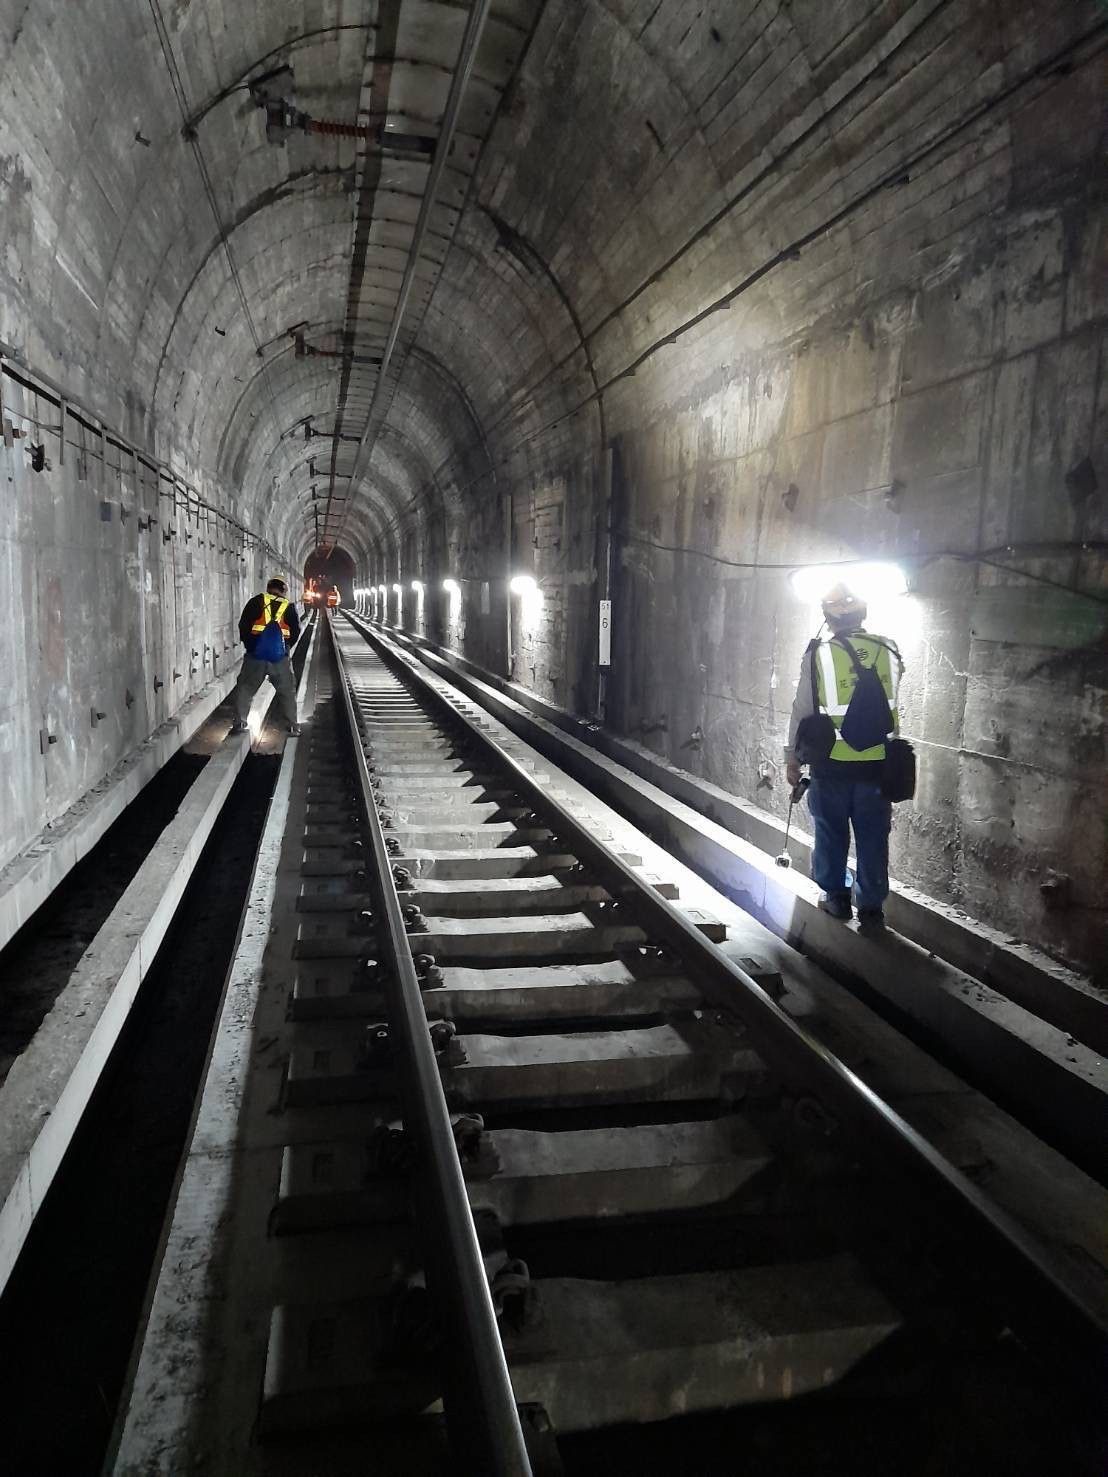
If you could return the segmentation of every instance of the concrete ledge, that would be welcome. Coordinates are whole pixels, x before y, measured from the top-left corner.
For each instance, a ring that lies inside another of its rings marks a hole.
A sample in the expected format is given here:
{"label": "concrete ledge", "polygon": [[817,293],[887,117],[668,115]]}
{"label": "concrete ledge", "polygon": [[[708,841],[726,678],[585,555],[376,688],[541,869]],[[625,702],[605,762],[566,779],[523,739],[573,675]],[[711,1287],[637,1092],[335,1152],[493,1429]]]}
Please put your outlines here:
{"label": "concrete ledge", "polygon": [[89,852],[142,789],[191,738],[233,690],[238,668],[210,682],[207,688],[184,705],[179,713],[118,764],[104,779],[0,871],[0,948],[4,947],[76,865]]}
{"label": "concrete ledge", "polygon": [[5,1285],[152,962],[166,934],[201,853],[276,692],[266,683],[251,705],[250,733],[228,739],[202,770],[177,813],[162,834],[81,960],[27,1049],[17,1058],[0,1090],[0,1120],[5,1126],[0,1158],[0,1290]]}
{"label": "concrete ledge", "polygon": [[[177,1444],[186,1441],[192,1419],[210,1382],[231,1363],[231,1351],[216,1345],[205,1314],[228,1295],[221,1280],[235,1231],[231,1214],[238,1178],[254,1171],[247,1154],[236,1151],[239,1118],[252,1062],[254,1023],[259,994],[263,991],[262,964],[271,931],[297,745],[289,742],[284,751],[254,865],[250,891],[189,1136],[172,1195],[113,1436],[103,1471],[127,1474],[181,1471]],[[302,723],[311,717],[312,642],[297,693]]]}
{"label": "concrete ledge", "polygon": [[[913,888],[893,881],[886,915],[896,932],[1009,998],[1101,1054],[1108,1054],[1108,991],[1096,988],[1086,977],[1031,946]],[[770,858],[781,853],[785,827],[777,817],[664,760],[643,746],[616,736],[561,709],[515,683],[485,671],[457,653],[388,625],[380,628],[418,654],[434,654],[456,675],[474,680],[511,701],[518,708],[649,782],[665,795],[688,806],[699,815],[717,823]],[[797,828],[795,816],[788,846],[794,871],[809,876],[812,837]]]}
{"label": "concrete ledge", "polygon": [[[796,870],[777,869],[764,852],[554,725],[529,713],[513,698],[472,677],[452,671],[450,680],[518,735],[527,740],[772,931],[839,975],[859,980],[872,992],[941,1039],[980,1086],[1008,1105],[1048,1139],[1094,1172],[1108,1175],[1108,1062],[1064,1032],[892,930],[874,940],[818,910],[819,888]],[[402,644],[439,675],[447,663],[411,642]]]}

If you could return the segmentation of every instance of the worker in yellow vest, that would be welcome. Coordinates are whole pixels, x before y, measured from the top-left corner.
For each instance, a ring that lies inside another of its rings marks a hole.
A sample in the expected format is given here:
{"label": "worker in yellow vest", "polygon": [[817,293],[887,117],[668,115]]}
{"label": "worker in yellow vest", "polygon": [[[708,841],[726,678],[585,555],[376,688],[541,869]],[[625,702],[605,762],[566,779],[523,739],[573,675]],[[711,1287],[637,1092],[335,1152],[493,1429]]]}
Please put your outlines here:
{"label": "worker in yellow vest", "polygon": [[295,683],[288,652],[299,636],[300,626],[297,610],[287,597],[287,585],[283,579],[275,578],[268,582],[265,593],[253,597],[244,607],[239,622],[239,633],[246,652],[232,698],[235,712],[231,733],[246,731],[250,704],[262,682],[268,678],[273,684],[291,735],[297,736],[300,732],[297,715]]}
{"label": "worker in yellow vest", "polygon": [[866,605],[847,585],[838,582],[826,591],[821,606],[830,637],[811,641],[804,654],[785,753],[787,780],[795,789],[807,764],[812,778],[806,795],[815,828],[811,875],[824,892],[819,906],[832,917],[849,920],[853,913],[847,861],[853,827],[857,866],[853,887],[860,927],[866,932],[884,927],[884,904],[888,894],[888,848],[892,806],[881,790],[887,739],[898,733],[897,693],[904,666],[894,641],[865,631]]}

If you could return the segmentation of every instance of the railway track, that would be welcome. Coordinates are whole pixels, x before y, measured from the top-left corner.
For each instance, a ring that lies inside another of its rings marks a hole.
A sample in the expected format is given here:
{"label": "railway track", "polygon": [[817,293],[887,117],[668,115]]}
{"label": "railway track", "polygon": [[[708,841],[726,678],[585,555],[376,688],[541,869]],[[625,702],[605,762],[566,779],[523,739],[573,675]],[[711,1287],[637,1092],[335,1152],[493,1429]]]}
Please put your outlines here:
{"label": "railway track", "polygon": [[[651,1431],[721,1413],[845,1389],[876,1402],[924,1385],[968,1354],[986,1361],[1005,1326],[1086,1363],[1102,1355],[1102,1329],[1031,1238],[775,1004],[775,971],[737,953],[720,919],[683,903],[673,877],[651,873],[585,802],[436,678],[417,678],[350,622],[329,623],[330,646],[316,655],[314,714],[287,774],[259,884],[269,892],[268,928],[246,926],[168,1242],[114,1469],[274,1474],[362,1470],[367,1449],[377,1473],[572,1471],[594,1437],[627,1433],[616,1470],[651,1470]],[[734,1472],[734,1452],[690,1456],[689,1472]]]}

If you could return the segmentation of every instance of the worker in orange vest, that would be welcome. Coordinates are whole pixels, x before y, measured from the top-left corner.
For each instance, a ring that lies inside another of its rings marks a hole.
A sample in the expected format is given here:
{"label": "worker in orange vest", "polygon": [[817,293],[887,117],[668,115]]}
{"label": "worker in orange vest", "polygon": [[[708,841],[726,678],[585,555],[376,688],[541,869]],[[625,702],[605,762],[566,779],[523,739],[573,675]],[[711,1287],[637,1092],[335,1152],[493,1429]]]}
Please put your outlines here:
{"label": "worker in orange vest", "polygon": [[294,678],[288,653],[300,634],[299,618],[295,606],[287,599],[287,585],[283,579],[273,578],[267,584],[265,593],[254,597],[244,606],[239,622],[240,637],[245,647],[245,656],[232,697],[235,713],[231,733],[246,731],[248,712],[255,693],[267,677],[272,683],[292,736],[299,735]]}

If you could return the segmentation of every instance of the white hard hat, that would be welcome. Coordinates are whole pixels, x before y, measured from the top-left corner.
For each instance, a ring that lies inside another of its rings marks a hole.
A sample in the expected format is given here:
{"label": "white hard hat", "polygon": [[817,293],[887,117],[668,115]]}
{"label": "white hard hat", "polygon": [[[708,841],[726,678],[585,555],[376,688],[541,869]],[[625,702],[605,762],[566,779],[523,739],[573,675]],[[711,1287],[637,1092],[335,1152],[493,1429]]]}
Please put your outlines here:
{"label": "white hard hat", "polygon": [[829,618],[844,618],[855,614],[864,615],[866,608],[865,601],[843,581],[838,581],[824,591],[821,602],[824,615]]}

